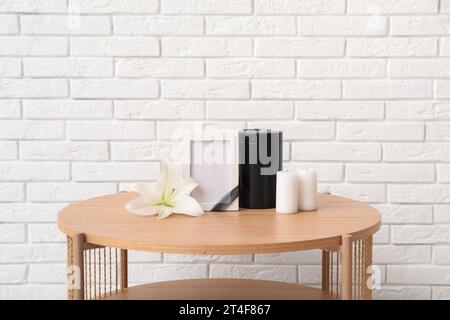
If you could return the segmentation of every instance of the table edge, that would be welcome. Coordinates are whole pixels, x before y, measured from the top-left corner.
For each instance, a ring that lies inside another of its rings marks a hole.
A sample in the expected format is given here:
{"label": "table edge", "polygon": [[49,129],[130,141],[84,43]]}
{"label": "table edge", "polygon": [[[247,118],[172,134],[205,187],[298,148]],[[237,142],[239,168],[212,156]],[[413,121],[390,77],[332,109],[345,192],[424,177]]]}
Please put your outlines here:
{"label": "table edge", "polygon": [[[234,245],[230,246],[225,245],[217,246],[177,246],[153,245],[144,243],[133,245],[124,245],[122,240],[118,239],[114,240],[102,238],[101,236],[86,235],[86,242],[94,245],[146,252],[182,254],[194,254],[205,255],[209,254],[228,255],[251,254],[278,253],[317,249],[338,248],[342,243],[342,235],[318,239],[272,244],[242,245],[238,246]],[[381,220],[369,228],[348,234],[352,236],[352,241],[354,241],[369,237],[376,233],[381,227]],[[84,232],[77,232],[69,230],[58,221],[58,226],[60,230],[68,236],[72,237],[76,234]]]}

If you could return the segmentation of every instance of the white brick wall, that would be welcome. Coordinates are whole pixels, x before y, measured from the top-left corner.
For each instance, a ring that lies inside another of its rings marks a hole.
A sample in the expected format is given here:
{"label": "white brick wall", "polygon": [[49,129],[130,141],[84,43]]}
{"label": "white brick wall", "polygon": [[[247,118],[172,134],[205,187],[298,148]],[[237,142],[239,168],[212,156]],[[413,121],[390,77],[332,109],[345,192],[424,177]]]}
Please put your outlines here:
{"label": "white brick wall", "polygon": [[[158,176],[158,160],[174,155],[170,138],[174,131],[206,127],[226,128],[236,130],[247,127],[270,127],[284,130],[286,167],[298,168],[313,167],[319,170],[320,189],[371,203],[382,212],[383,227],[375,237],[374,260],[381,270],[382,287],[374,293],[376,298],[450,299],[450,0],[14,0],[0,0],[0,298],[13,299],[65,298],[64,264],[65,260],[65,239],[56,226],[56,213],[70,202],[125,189],[130,182],[151,180]],[[318,251],[276,254],[231,256],[202,256],[131,252],[130,279],[132,283],[195,277],[243,277],[318,284],[320,255]]]}

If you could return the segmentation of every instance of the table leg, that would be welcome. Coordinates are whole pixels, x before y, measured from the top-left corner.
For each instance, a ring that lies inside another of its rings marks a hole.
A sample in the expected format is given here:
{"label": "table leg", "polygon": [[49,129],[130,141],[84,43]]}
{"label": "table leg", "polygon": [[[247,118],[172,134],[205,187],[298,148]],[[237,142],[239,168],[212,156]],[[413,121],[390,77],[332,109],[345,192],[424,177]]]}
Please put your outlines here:
{"label": "table leg", "polygon": [[326,250],[322,250],[322,290],[325,291],[330,291],[330,252]]}
{"label": "table leg", "polygon": [[124,249],[121,249],[121,286],[122,290],[128,287],[128,251]]}
{"label": "table leg", "polygon": [[349,235],[343,235],[340,248],[334,249],[322,249],[322,290],[327,291],[334,296],[341,299],[368,300],[372,299],[372,292],[370,284],[371,276],[370,268],[372,263],[372,249],[373,241],[372,236],[363,239],[355,240]]}
{"label": "table leg", "polygon": [[89,300],[98,299],[110,294],[119,292],[128,287],[128,251],[125,249],[119,249],[90,244],[86,242],[86,238],[84,234],[77,234],[72,237],[67,237],[67,283],[68,287],[67,296],[69,300]]}
{"label": "table leg", "polygon": [[372,252],[373,240],[372,236],[369,237],[365,239],[364,240],[364,263],[363,292],[363,299],[366,300],[371,300],[372,298],[372,290],[368,283],[371,275],[368,272],[368,268],[372,266]]}
{"label": "table leg", "polygon": [[83,270],[84,266],[83,245],[85,241],[85,234],[76,234],[72,237],[68,237],[67,245],[68,263],[67,275],[68,279],[68,299],[73,300],[84,300],[84,274]]}
{"label": "table leg", "polygon": [[342,248],[341,246],[342,254],[342,300],[352,300],[352,239],[351,235],[343,235],[342,238]]}

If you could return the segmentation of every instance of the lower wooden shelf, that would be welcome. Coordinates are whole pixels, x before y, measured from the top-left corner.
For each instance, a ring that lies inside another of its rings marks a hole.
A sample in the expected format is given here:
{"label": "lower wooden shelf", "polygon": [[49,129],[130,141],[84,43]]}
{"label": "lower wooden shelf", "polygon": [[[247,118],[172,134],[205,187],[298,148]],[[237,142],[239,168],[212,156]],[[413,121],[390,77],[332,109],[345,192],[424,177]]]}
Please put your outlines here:
{"label": "lower wooden shelf", "polygon": [[328,292],[318,289],[297,284],[271,281],[235,279],[196,279],[192,280],[181,280],[160,282],[130,287],[121,292],[100,298],[106,300],[331,300],[337,298]]}

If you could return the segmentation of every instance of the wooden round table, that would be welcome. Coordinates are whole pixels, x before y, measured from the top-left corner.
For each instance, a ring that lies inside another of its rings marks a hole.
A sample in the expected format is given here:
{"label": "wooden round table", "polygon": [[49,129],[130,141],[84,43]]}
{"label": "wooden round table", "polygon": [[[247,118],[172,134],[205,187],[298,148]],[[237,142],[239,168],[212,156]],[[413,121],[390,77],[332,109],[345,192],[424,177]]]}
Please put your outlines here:
{"label": "wooden round table", "polygon": [[[132,193],[117,193],[76,203],[65,208],[58,214],[58,226],[68,237],[68,299],[337,299],[371,299],[371,291],[366,284],[370,275],[368,271],[372,257],[372,236],[380,227],[381,222],[380,215],[376,209],[360,202],[327,194],[318,194],[318,211],[287,215],[276,214],[273,209],[253,210],[245,209],[235,212],[209,212],[200,217],[173,215],[162,221],[153,216],[141,216],[130,213],[124,207],[125,203],[138,195]],[[241,254],[298,251],[312,249],[322,249],[322,290],[295,284],[269,281],[226,279],[204,279],[171,281],[128,287],[127,272],[127,250],[134,250],[152,252],[198,254]]]}

